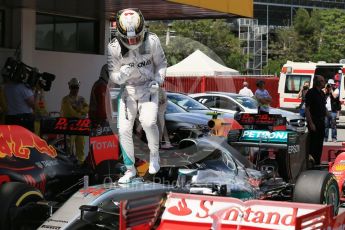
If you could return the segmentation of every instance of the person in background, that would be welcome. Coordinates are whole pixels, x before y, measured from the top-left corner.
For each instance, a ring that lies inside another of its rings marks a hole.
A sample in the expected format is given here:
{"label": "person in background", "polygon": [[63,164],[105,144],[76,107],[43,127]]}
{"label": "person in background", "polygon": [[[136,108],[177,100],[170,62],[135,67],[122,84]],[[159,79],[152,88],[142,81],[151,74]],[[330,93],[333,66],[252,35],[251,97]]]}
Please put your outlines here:
{"label": "person in background", "polygon": [[7,107],[7,113],[5,119],[5,123],[11,125],[19,125],[24,127],[34,132],[34,124],[35,118],[33,113],[35,105],[34,94],[33,90],[29,87],[23,83],[15,82],[8,79],[4,86],[4,94]]}
{"label": "person in background", "polygon": [[[341,68],[336,75],[335,73],[334,80],[335,84],[335,88],[339,90],[340,90],[340,84],[343,74]],[[339,111],[337,113],[337,118],[338,120],[340,115],[341,109],[341,107],[344,102],[343,99],[342,101],[339,94],[339,98],[340,106]]]}
{"label": "person in background", "polygon": [[305,99],[305,113],[307,122],[308,130],[308,148],[309,152],[307,153],[313,158],[315,165],[320,165],[324,137],[325,135],[325,119],[327,111],[326,108],[326,100],[324,92],[322,90],[325,85],[325,81],[323,76],[319,75],[315,75],[313,81],[313,87],[306,92]]}
{"label": "person in background", "polygon": [[106,121],[107,121],[106,106],[106,101],[109,77],[108,66],[107,64],[106,64],[102,66],[98,80],[94,83],[91,90],[90,99],[89,112],[89,116],[90,120],[94,123],[101,124]]}
{"label": "person in background", "polygon": [[[78,95],[80,85],[80,81],[73,77],[68,83],[70,93],[62,99],[61,108],[61,116],[69,118],[86,118],[89,108],[88,104],[86,102],[84,97]],[[69,145],[72,151],[74,145],[75,147],[75,151],[78,162],[81,165],[84,161],[84,136],[77,136],[73,135],[70,137],[70,141]]]}
{"label": "person in background", "polygon": [[253,91],[252,93],[251,89],[248,88],[248,84],[249,86],[248,82],[244,81],[243,83],[243,87],[239,92],[239,94],[244,96],[253,97]]}
{"label": "person in background", "polygon": [[44,92],[42,88],[38,86],[36,86],[34,90],[35,108],[34,112],[36,116],[36,119],[39,118],[47,117],[48,116],[48,112],[46,108],[46,105],[44,96]]}
{"label": "person in background", "polygon": [[265,88],[265,82],[262,80],[258,80],[256,84],[257,88],[258,88],[255,92],[255,97],[258,102],[259,106],[258,107],[258,113],[261,114],[268,114],[269,112],[269,108],[271,101],[272,103],[272,98],[269,93]]}
{"label": "person in background", "polygon": [[310,86],[310,82],[309,81],[305,81],[303,84],[303,87],[301,89],[298,94],[298,98],[301,99],[301,102],[299,106],[299,112],[302,117],[305,117],[305,96],[307,92],[308,91]]}
{"label": "person in background", "polygon": [[159,89],[159,99],[158,116],[157,123],[159,131],[159,138],[161,145],[160,145],[162,149],[167,149],[172,147],[171,143],[170,142],[167,130],[165,124],[165,114],[167,106],[168,101],[167,96],[165,91],[161,86]]}
{"label": "person in background", "polygon": [[337,141],[337,133],[336,120],[338,112],[341,110],[341,106],[339,98],[339,89],[337,88],[333,79],[329,79],[327,83],[325,88],[323,90],[325,94],[326,98],[326,101],[327,115],[325,118],[325,132],[324,141],[327,142],[328,140],[329,134],[329,130],[331,127],[331,133],[332,141],[335,142]]}
{"label": "person in background", "polygon": [[334,80],[336,83],[340,82],[341,79],[343,74],[342,71],[342,69],[337,70],[339,71],[334,75]]}
{"label": "person in background", "polygon": [[123,157],[127,170],[124,175],[119,179],[118,183],[130,183],[132,179],[136,176],[133,136],[133,124],[139,111],[139,120],[145,132],[148,142],[148,146],[150,150],[149,174],[156,174],[160,168],[159,145],[159,131],[157,125],[158,103],[158,90],[164,81],[167,65],[167,61],[159,39],[157,35],[146,31],[144,18],[140,10],[131,8],[122,10],[118,12],[116,18],[117,32],[116,37],[108,44],[108,64],[110,80],[122,86],[123,91],[120,96],[118,116],[119,134]]}

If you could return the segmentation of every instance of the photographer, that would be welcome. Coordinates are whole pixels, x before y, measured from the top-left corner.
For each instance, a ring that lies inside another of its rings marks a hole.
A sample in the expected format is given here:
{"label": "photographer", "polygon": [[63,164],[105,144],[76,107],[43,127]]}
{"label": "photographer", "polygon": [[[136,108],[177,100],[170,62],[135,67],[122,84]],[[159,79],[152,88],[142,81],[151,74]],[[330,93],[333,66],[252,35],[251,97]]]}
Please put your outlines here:
{"label": "photographer", "polygon": [[307,92],[308,91],[310,86],[310,82],[309,81],[305,81],[302,88],[301,89],[298,95],[298,98],[301,99],[301,102],[298,108],[299,108],[299,112],[302,117],[305,117],[305,96]]}
{"label": "photographer", "polygon": [[4,89],[4,95],[7,107],[7,111],[5,119],[5,124],[13,124],[20,125],[34,132],[34,124],[35,118],[34,114],[35,106],[35,95],[33,89],[38,88],[45,91],[49,91],[51,87],[52,82],[55,78],[55,75],[48,73],[39,73],[37,68],[32,67],[25,64],[19,60],[9,57],[6,61],[4,66],[1,71],[2,76],[5,82]]}
{"label": "photographer", "polygon": [[324,92],[326,96],[326,101],[327,115],[325,118],[325,134],[324,141],[326,142],[328,141],[329,133],[329,129],[331,128],[332,141],[335,142],[337,141],[337,133],[336,120],[338,112],[341,108],[340,106],[339,93],[339,89],[337,88],[333,79],[329,79],[324,90]]}
{"label": "photographer", "polygon": [[4,93],[7,106],[7,113],[5,119],[5,123],[11,125],[19,125],[24,127],[34,132],[34,116],[33,111],[35,103],[34,102],[34,94],[32,89],[24,84],[10,80],[7,80],[7,82],[4,86]]}

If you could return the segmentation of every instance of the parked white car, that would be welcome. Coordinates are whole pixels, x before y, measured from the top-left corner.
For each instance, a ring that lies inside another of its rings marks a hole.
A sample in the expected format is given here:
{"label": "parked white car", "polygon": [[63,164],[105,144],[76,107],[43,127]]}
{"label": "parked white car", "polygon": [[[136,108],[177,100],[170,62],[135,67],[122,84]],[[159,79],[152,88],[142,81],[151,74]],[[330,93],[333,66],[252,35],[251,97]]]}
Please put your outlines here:
{"label": "parked white car", "polygon": [[[233,93],[223,92],[206,92],[204,93],[198,93],[189,95],[198,101],[211,109],[223,112],[232,113],[234,114],[238,111],[248,113],[258,113],[258,103],[254,98]],[[306,120],[297,113],[271,107],[270,106],[269,114],[280,114],[287,119],[288,128],[295,130],[299,132],[306,132]]]}

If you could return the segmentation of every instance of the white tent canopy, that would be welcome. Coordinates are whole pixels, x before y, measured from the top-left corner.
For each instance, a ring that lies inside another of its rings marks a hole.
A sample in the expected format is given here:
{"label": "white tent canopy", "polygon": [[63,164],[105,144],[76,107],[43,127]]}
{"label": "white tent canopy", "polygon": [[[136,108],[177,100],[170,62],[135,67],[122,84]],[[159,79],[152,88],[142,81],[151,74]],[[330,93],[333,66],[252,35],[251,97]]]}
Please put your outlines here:
{"label": "white tent canopy", "polygon": [[196,76],[222,76],[235,75],[239,75],[238,71],[227,67],[222,65],[215,61],[199,50],[197,50],[191,54],[180,62],[174,65],[167,68],[166,76],[173,77]]}

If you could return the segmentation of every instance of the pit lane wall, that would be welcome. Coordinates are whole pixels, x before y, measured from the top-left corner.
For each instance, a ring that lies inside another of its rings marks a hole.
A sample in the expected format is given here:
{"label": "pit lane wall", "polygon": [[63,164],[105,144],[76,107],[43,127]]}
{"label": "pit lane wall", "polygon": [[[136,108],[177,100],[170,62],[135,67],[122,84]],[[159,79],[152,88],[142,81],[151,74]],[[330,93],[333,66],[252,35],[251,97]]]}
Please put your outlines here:
{"label": "pit lane wall", "polygon": [[279,107],[279,99],[278,86],[279,78],[272,75],[241,75],[237,76],[208,76],[186,77],[174,77],[166,76],[164,86],[166,90],[175,92],[192,93],[198,93],[210,91],[216,91],[238,93],[241,88],[243,87],[242,84],[245,80],[249,83],[249,87],[255,94],[257,80],[265,80],[265,87],[271,95],[273,100],[271,104],[272,107]]}

